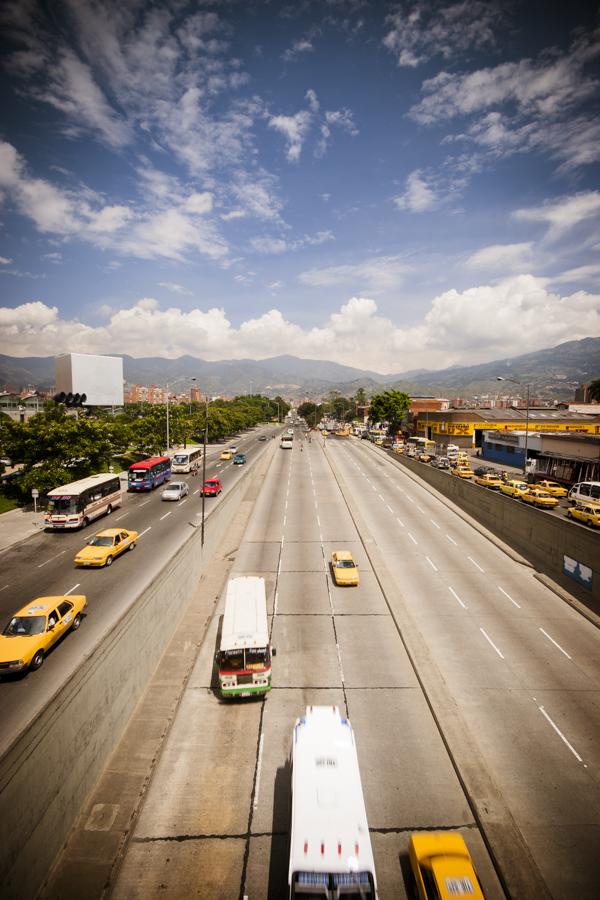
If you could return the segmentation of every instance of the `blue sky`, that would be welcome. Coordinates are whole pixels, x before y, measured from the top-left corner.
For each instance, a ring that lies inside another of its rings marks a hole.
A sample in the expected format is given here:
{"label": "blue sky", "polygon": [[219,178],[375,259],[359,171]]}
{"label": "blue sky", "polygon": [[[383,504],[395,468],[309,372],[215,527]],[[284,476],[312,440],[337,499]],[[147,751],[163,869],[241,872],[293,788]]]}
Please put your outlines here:
{"label": "blue sky", "polygon": [[207,359],[267,357],[284,353],[331,360],[386,373],[482,362],[600,334],[600,17],[598,7],[578,1],[564,5],[496,2],[363,2],[355,0],[286,3],[227,0],[203,3],[85,0],[9,2],[2,7],[4,116],[0,132],[0,332],[3,352],[20,357],[72,351],[175,357],[186,353]]}

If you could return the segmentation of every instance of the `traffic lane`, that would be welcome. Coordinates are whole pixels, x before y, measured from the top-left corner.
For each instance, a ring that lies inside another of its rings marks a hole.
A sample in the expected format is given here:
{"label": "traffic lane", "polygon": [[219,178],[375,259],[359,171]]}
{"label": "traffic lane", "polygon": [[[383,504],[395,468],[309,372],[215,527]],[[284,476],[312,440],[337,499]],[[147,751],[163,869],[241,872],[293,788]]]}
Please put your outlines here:
{"label": "traffic lane", "polygon": [[[489,765],[524,833],[533,824],[533,830],[560,818],[562,802],[553,803],[556,784],[561,784],[561,792],[567,797],[572,794],[574,819],[579,822],[590,822],[595,829],[598,818],[597,787],[587,775],[588,771],[569,748],[569,735],[576,737],[580,747],[589,745],[591,735],[598,732],[597,691],[563,691],[572,701],[562,709],[564,732],[539,702],[537,729],[542,723],[555,740],[550,753],[541,753],[542,741],[530,722],[538,689],[524,690],[522,678],[516,678],[494,632],[483,629],[479,644],[469,639],[468,626],[453,614],[442,617],[439,612],[429,613],[430,627],[426,628],[428,615],[422,615],[420,627],[446,680],[460,702],[461,710],[484,752]],[[367,491],[363,510],[380,546],[393,559],[394,541],[385,544],[389,531],[376,527],[380,517],[374,505],[371,492]],[[434,584],[434,573],[423,570],[403,594],[408,596],[412,589],[422,594],[440,594],[441,587]],[[544,787],[542,799],[524,788],[533,768],[539,774]],[[563,852],[563,868],[567,871],[583,866],[588,872],[593,862],[582,850],[574,867]],[[538,859],[548,882],[554,860],[542,851]],[[562,662],[552,659],[553,681],[564,684],[565,678]],[[547,668],[546,650],[537,645],[541,657],[535,673],[544,675]],[[520,697],[523,692],[530,698],[524,709],[511,699]],[[567,680],[571,682],[581,678],[579,671],[568,670]],[[568,753],[580,769],[565,769]],[[586,883],[586,891],[595,891],[597,883],[592,876]],[[412,567],[404,559],[403,582]],[[508,736],[502,723],[511,720],[510,732]],[[584,627],[590,624],[580,617],[577,624]],[[487,659],[480,656],[485,640]],[[505,757],[506,766],[500,765],[498,756]],[[514,781],[517,774],[523,774],[516,787]],[[577,715],[573,714],[573,705],[578,706]],[[552,699],[556,694],[556,688],[548,696]],[[516,628],[516,636],[521,639],[520,629]],[[586,675],[584,683],[588,686],[590,681]],[[549,592],[554,602],[560,602]]]}

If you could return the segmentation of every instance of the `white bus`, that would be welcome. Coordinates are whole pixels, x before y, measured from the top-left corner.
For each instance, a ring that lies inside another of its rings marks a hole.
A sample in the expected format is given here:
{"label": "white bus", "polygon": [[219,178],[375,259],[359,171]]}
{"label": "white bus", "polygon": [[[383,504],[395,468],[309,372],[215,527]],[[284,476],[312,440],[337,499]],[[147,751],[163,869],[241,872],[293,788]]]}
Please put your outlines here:
{"label": "white bus", "polygon": [[377,900],[377,886],[374,863],[353,731],[349,721],[341,715],[337,706],[308,706],[304,716],[295,721],[292,749],[292,805],[288,883],[290,900]]}
{"label": "white bus", "polygon": [[265,586],[264,579],[253,576],[240,576],[228,581],[218,661],[221,697],[258,695],[267,693],[271,687],[271,655],[276,653],[270,649]]}
{"label": "white bus", "polygon": [[109,514],[123,503],[119,476],[112,474],[97,474],[52,490],[47,494],[48,502],[45,517],[45,525],[54,529],[63,529],[84,527],[92,520],[104,514]]}
{"label": "white bus", "polygon": [[171,469],[172,473],[190,473],[195,466],[196,468],[202,458],[203,450],[203,446],[191,446],[184,449],[179,449],[173,453],[171,461]]}

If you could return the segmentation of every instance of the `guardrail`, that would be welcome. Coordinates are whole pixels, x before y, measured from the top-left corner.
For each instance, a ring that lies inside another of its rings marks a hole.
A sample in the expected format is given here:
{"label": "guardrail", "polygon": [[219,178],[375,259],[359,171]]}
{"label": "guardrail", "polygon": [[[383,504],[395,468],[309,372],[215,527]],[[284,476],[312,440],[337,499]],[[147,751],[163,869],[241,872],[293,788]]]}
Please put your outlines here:
{"label": "guardrail", "polygon": [[269,441],[252,466],[248,467],[207,518],[204,549],[200,545],[200,528],[196,529],[158,575],[86,659],[29,728],[17,738],[0,760],[0,893],[3,900],[29,900],[36,896],[80,811],[116,745],[182,615],[205,567],[209,564],[231,520],[245,496],[256,497],[256,488],[275,452],[276,442]]}

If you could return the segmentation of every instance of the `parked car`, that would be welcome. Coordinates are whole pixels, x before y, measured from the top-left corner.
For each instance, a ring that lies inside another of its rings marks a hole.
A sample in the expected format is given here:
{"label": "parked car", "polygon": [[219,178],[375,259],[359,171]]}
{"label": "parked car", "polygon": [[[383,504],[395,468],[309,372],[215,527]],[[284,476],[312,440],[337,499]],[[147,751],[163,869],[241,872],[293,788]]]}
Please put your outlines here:
{"label": "parked car", "polygon": [[0,675],[22,672],[27,669],[36,670],[42,665],[45,656],[50,649],[65,634],[71,630],[76,631],[81,623],[84,610],[87,604],[86,595],[62,595],[56,596],[41,597],[32,601],[14,614],[0,636]]}
{"label": "parked car", "polygon": [[500,491],[504,494],[514,498],[520,498],[522,494],[528,491],[530,486],[525,482],[519,479],[509,479],[501,484]]}
{"label": "parked car", "polygon": [[469,466],[459,465],[451,469],[451,474],[459,477],[465,479],[470,479],[474,477],[474,473]]}
{"label": "parked car", "polygon": [[553,508],[558,506],[559,502],[558,498],[554,497],[545,491],[535,486],[529,486],[528,490],[522,493],[521,500],[529,504],[539,508]]}
{"label": "parked car", "polygon": [[488,472],[480,475],[475,474],[474,482],[482,486],[495,490],[499,490],[503,483],[500,477],[492,472]]}
{"label": "parked car", "polygon": [[358,567],[354,561],[351,552],[346,550],[339,550],[332,553],[332,570],[335,583],[340,586],[358,586],[359,582],[359,578]]}
{"label": "parked car", "polygon": [[560,498],[568,496],[568,489],[556,482],[548,480],[543,480],[536,483],[536,486],[544,490],[553,496]]}
{"label": "parked car", "polygon": [[587,504],[578,504],[567,509],[567,516],[571,518],[579,521],[591,527],[600,527],[600,507]]}
{"label": "parked car", "polygon": [[489,473],[495,473],[495,468],[485,465],[479,465],[474,470],[474,476],[480,476]]}
{"label": "parked car", "polygon": [[222,490],[222,485],[220,479],[215,477],[215,478],[208,479],[205,481],[200,493],[206,496],[217,496]]}
{"label": "parked car", "polygon": [[441,457],[436,457],[431,461],[431,465],[439,469],[443,469],[447,470],[450,469],[450,462],[447,457],[439,456]]}
{"label": "parked car", "polygon": [[186,481],[176,481],[168,483],[170,484],[162,491],[161,500],[168,501],[177,501],[181,499],[189,493],[189,487]]}
{"label": "parked car", "polygon": [[109,528],[96,533],[76,555],[74,559],[74,565],[88,567],[106,567],[111,566],[114,559],[125,551],[134,549],[138,536],[138,531],[115,528]]}
{"label": "parked car", "polygon": [[242,465],[246,463],[246,455],[243,453],[239,453],[234,456],[233,460],[233,464],[236,465]]}

